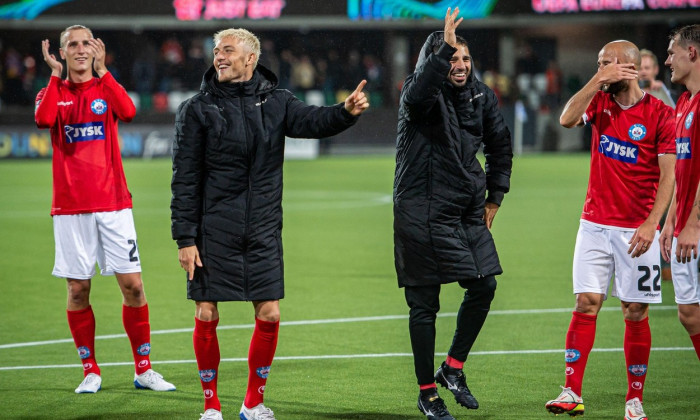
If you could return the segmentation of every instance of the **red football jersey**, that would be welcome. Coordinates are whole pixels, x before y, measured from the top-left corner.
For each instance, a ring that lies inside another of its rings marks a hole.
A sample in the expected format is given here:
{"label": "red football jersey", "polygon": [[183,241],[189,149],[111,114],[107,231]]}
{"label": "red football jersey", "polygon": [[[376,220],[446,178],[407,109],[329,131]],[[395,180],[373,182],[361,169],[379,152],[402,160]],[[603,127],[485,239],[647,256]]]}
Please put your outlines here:
{"label": "red football jersey", "polygon": [[584,120],[592,126],[591,156],[590,173],[587,194],[582,213],[583,220],[603,225],[624,228],[636,229],[646,220],[654,204],[660,175],[657,155],[676,152],[673,134],[673,109],[651,95],[645,94],[641,101],[627,109],[623,109],[610,94],[598,91],[584,114]]}
{"label": "red football jersey", "polygon": [[685,226],[692,209],[700,179],[700,154],[692,153],[699,147],[700,137],[700,126],[694,122],[700,110],[699,94],[691,99],[688,91],[682,94],[677,103],[675,119],[675,135],[677,159],[675,170],[676,184],[676,220],[674,236],[678,236],[680,232]]}
{"label": "red football jersey", "polygon": [[118,140],[118,119],[129,123],[135,115],[135,107],[125,90],[109,72],[101,78],[95,78],[83,83],[75,83],[52,76],[47,87],[39,92],[36,99],[35,120],[38,128],[50,128],[53,151],[53,198],[51,215],[59,215],[114,211],[132,207],[131,195],[127,189]]}

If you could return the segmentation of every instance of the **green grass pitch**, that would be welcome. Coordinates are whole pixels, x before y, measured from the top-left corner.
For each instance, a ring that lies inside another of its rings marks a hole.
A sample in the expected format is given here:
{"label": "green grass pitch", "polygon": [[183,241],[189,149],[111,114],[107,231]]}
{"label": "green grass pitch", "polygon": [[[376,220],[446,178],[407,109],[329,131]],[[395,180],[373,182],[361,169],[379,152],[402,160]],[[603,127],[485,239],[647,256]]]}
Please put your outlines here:
{"label": "green grass pitch", "polygon": [[[352,419],[410,420],[423,418],[415,406],[417,394],[407,328],[407,310],[401,290],[397,286],[393,264],[391,197],[394,161],[390,156],[326,157],[311,161],[292,161],[285,163],[284,230],[286,297],[281,303],[282,317],[278,350],[266,391],[266,402],[281,420]],[[96,355],[102,367],[103,389],[95,395],[75,395],[73,390],[83,377],[65,318],[65,281],[51,276],[54,249],[51,219],[51,169],[49,161],[0,161],[0,256],[0,315],[0,419],[198,419],[204,405],[190,338],[195,307],[185,295],[185,274],[178,265],[176,247],[170,236],[169,208],[171,168],[169,160],[127,160],[124,165],[134,200],[134,211],[152,326],[152,357],[154,368],[179,387],[176,392],[160,393],[135,390],[130,349],[121,324],[121,299],[114,277],[94,277],[92,299],[97,321]],[[574,300],[571,290],[571,257],[587,180],[587,155],[532,155],[515,158],[511,190],[496,218],[493,231],[504,269],[491,313],[465,367],[469,385],[482,406],[475,412],[458,407],[447,391],[440,392],[456,419],[548,419],[543,403],[557,396],[564,381],[563,344]],[[663,283],[664,302],[651,310],[653,344],[645,395],[645,410],[651,419],[699,419],[700,365],[674,308],[672,284]],[[597,336],[584,381],[585,419],[622,419],[626,384],[622,339],[624,325],[617,299],[610,298],[599,318]],[[219,336],[222,358],[218,385],[225,419],[236,419],[245,391],[247,368],[245,361],[254,320],[251,303],[222,303]],[[462,291],[455,285],[444,286],[438,327],[436,366],[448,348]]]}

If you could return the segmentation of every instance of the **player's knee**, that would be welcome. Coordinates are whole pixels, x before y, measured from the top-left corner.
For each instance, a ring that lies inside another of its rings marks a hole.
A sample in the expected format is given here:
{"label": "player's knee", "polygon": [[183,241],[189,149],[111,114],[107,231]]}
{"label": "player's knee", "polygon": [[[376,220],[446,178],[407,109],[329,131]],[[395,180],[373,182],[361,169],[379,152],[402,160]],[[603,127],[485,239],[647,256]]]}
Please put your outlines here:
{"label": "player's knee", "polygon": [[624,309],[624,319],[635,322],[641,321],[647,317],[648,313],[648,304],[640,303],[628,303]]}
{"label": "player's knee", "polygon": [[472,284],[465,293],[465,297],[473,304],[481,304],[488,307],[494,298],[497,286],[497,282],[494,276],[489,276],[478,282]]}

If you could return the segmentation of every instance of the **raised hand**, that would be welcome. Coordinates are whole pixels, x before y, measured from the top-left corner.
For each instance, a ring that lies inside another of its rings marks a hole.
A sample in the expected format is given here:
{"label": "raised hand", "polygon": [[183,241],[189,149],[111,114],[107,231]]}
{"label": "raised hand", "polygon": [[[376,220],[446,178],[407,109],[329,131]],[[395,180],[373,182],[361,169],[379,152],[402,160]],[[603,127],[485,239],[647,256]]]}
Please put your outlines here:
{"label": "raised hand", "polygon": [[451,46],[456,48],[457,44],[456,29],[463,20],[463,17],[456,20],[459,14],[459,9],[460,8],[456,7],[453,13],[448,7],[445,17],[444,38],[445,42]]}
{"label": "raised hand", "polygon": [[92,38],[88,40],[88,44],[91,54],[94,58],[93,67],[98,76],[102,77],[107,71],[106,65],[105,63],[106,51],[104,42],[99,38]]}
{"label": "raised hand", "polygon": [[605,85],[615,83],[624,80],[634,80],[638,78],[638,72],[634,67],[634,63],[620,63],[616,56],[613,63],[611,63],[599,68],[598,73],[599,82]]}
{"label": "raised hand", "polygon": [[61,62],[57,60],[54,54],[50,54],[49,51],[50,43],[48,39],[42,40],[42,52],[44,60],[51,69],[52,71],[51,75],[61,78],[63,66]]}
{"label": "raised hand", "polygon": [[360,115],[364,111],[369,108],[370,104],[363,90],[363,89],[366,84],[366,80],[362,80],[358,85],[356,89],[347,97],[345,101],[344,106],[347,111],[354,116]]}

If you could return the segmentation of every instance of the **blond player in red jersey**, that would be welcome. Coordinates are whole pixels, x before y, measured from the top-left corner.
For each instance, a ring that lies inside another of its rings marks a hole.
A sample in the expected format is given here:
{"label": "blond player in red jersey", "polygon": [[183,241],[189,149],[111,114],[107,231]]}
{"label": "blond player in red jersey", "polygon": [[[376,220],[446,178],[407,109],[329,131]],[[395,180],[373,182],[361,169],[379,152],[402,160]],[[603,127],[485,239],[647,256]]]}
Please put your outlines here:
{"label": "blond player in red jersey", "polygon": [[598,55],[598,70],[588,83],[567,102],[559,122],[567,128],[590,123],[592,128],[590,178],[574,252],[573,281],[576,304],[566,336],[566,379],[564,389],[557,398],[546,403],[546,409],[555,414],[566,413],[572,416],[584,414],[584,406],[581,391],[586,364],[594,343],[597,316],[610,290],[620,300],[625,323],[624,348],[627,371],[628,387],[625,399],[625,420],[646,420],[642,400],[651,346],[651,335],[648,320],[649,303],[661,303],[660,264],[657,227],[672,195],[675,146],[673,140],[672,109],[640,88],[637,73],[641,61],[639,49],[629,41],[615,41],[605,45]]}
{"label": "blond player in red jersey", "polygon": [[175,386],[163,380],[162,376],[151,369],[150,356],[150,329],[148,307],[144,292],[133,218],[131,195],[128,191],[122,165],[117,134],[117,120],[128,122],[135,116],[135,107],[122,86],[117,83],[105,66],[105,45],[99,38],[95,39],[87,27],[74,24],[60,34],[60,57],[66,61],[67,79],[61,80],[63,65],[49,50],[49,40],[42,41],[43,58],[51,70],[51,77],[47,87],[41,90],[36,99],[35,120],[38,127],[50,129],[53,151],[53,199],[51,213],[54,225],[55,259],[53,275],[66,278],[68,291],[67,308],[68,323],[84,369],[84,381],[75,389],[75,393],[95,393],[101,389],[101,373],[95,357],[95,320],[90,301],[91,279],[95,274],[95,263],[99,264],[102,275],[115,275],[123,296],[122,316],[123,324],[130,341],[135,364],[134,384],[136,388],[163,391],[175,390]]}
{"label": "blond player in red jersey", "polygon": [[698,244],[700,237],[700,156],[697,152],[700,147],[700,125],[697,120],[700,115],[700,36],[700,25],[684,26],[671,35],[665,65],[671,67],[671,82],[684,85],[688,90],[681,95],[676,105],[675,124],[675,136],[678,158],[675,171],[676,183],[676,190],[660,240],[660,244],[663,258],[671,263],[672,277],[679,318],[689,335],[699,359],[700,357],[700,286],[698,282]]}

